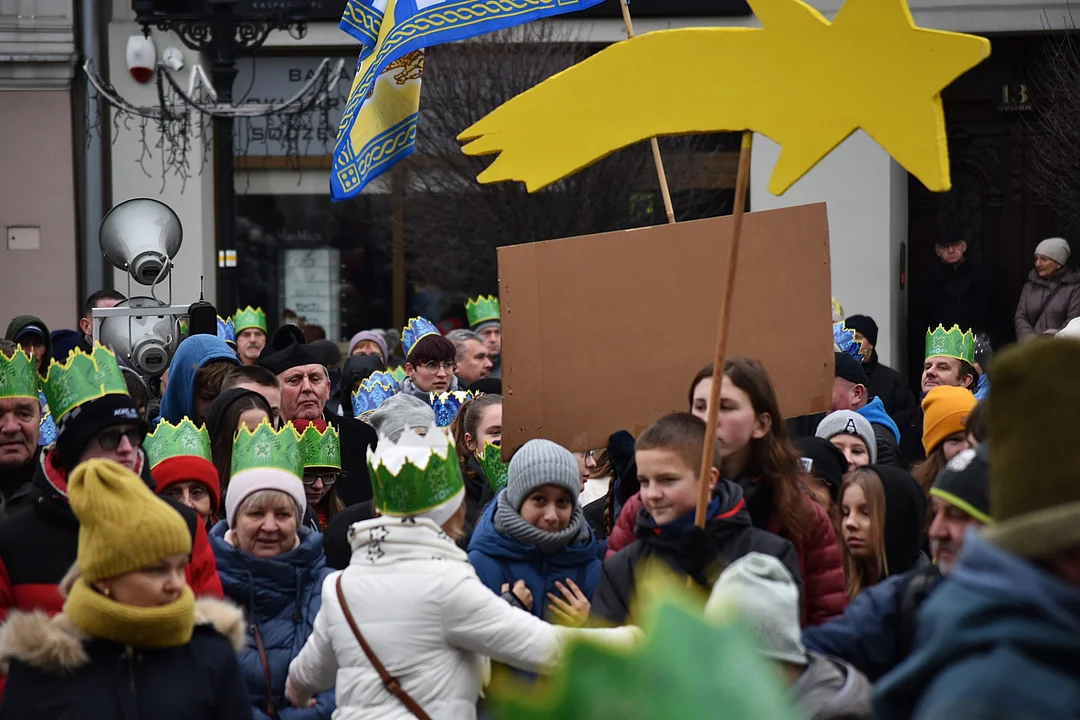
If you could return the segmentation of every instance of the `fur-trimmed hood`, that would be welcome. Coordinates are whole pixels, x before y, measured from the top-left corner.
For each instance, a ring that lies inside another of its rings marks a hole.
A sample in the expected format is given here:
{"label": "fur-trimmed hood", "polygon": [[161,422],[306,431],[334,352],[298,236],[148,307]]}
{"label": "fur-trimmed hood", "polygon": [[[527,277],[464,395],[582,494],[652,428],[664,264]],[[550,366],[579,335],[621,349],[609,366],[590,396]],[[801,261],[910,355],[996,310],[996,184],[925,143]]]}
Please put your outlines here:
{"label": "fur-trimmed hood", "polygon": [[[51,672],[69,672],[84,665],[90,660],[84,644],[91,638],[74,626],[66,615],[61,613],[50,618],[46,613],[39,610],[33,612],[11,611],[7,621],[0,629],[0,674],[7,674],[12,660],[17,660],[27,665]],[[208,597],[195,600],[195,626],[209,626],[228,640],[237,653],[246,646],[246,629],[242,611],[230,602]],[[79,574],[74,565],[59,585],[62,596],[66,596]]]}

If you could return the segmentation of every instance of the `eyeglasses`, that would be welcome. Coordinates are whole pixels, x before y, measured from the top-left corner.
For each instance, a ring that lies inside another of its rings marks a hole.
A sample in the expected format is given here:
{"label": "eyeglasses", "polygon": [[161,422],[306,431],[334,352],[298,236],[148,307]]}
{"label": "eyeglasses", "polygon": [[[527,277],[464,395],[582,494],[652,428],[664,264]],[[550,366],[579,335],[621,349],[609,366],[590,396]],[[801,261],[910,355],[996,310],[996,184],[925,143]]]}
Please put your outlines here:
{"label": "eyeglasses", "polygon": [[446,362],[428,361],[430,362],[420,364],[419,367],[431,372],[437,372],[441,369],[449,373],[453,373],[456,369],[457,365],[455,361],[444,361]]}
{"label": "eyeglasses", "polygon": [[336,483],[341,473],[333,472],[335,473],[321,473],[310,475],[305,474],[302,481],[305,486],[315,485],[316,481],[321,481],[323,486],[328,488]]}
{"label": "eyeglasses", "polygon": [[111,429],[100,432],[96,437],[98,443],[102,450],[109,451],[115,450],[119,445],[123,437],[126,437],[133,448],[138,449],[142,445],[145,435],[143,430],[137,428],[125,429]]}

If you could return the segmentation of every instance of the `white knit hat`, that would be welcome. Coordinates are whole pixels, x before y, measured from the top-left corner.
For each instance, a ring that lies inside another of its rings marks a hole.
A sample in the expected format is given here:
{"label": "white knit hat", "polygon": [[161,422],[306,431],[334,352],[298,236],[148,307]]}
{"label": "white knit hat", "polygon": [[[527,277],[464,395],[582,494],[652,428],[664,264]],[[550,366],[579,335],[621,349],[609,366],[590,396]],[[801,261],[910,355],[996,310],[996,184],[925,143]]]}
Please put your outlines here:
{"label": "white knit hat", "polygon": [[272,468],[255,468],[239,472],[230,479],[226,492],[225,501],[226,518],[230,528],[235,528],[234,521],[236,513],[243,501],[256,492],[267,490],[277,490],[290,496],[296,503],[300,515],[297,519],[298,524],[302,522],[307,503],[303,483],[298,477],[284,470]]}
{"label": "white knit hat", "polygon": [[751,552],[733,563],[724,570],[715,584],[705,610],[706,618],[723,617],[726,606],[733,605],[737,608],[739,615],[756,636],[762,655],[774,660],[804,666],[808,664],[807,651],[801,640],[800,607],[799,591],[791,574],[776,557],[755,552]]}
{"label": "white knit hat", "polygon": [[1061,238],[1054,237],[1046,239],[1040,242],[1035,249],[1034,254],[1043,256],[1051,259],[1061,265],[1065,265],[1071,254],[1071,249],[1067,241]]}

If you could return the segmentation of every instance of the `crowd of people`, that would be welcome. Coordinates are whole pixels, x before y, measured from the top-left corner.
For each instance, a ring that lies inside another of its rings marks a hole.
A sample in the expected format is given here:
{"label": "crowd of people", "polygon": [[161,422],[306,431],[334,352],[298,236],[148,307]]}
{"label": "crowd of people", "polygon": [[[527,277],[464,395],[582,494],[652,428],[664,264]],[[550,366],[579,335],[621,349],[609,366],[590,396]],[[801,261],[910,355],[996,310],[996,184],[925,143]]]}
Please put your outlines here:
{"label": "crowd of people", "polygon": [[[265,313],[249,306],[219,323],[218,334],[193,334],[179,342],[166,375],[144,379],[93,337],[92,311],[124,300],[112,291],[92,295],[79,330],[51,332],[38,317],[16,317],[0,347],[0,718],[465,718],[494,716],[483,695],[495,662],[527,683],[559,666],[568,642],[579,637],[620,649],[641,644],[634,603],[643,561],[660,561],[712,596],[704,612],[732,603],[785,684],[789,701],[808,718],[1079,717],[1080,497],[1072,440],[1080,423],[1080,344],[1074,336],[1067,243],[1052,238],[1039,245],[1031,286],[1017,311],[1018,346],[992,356],[971,325],[928,325],[918,394],[876,356],[877,325],[868,315],[834,316],[834,381],[828,413],[787,418],[766,367],[754,358],[731,358],[723,366],[715,437],[705,427],[715,374],[711,365],[688,379],[685,406],[635,433],[614,431],[605,447],[575,452],[542,438],[503,449],[501,322],[497,297],[479,297],[465,306],[470,327],[445,334],[421,316],[396,333],[361,331],[340,347],[286,323],[271,333]],[[693,522],[700,492],[708,499],[703,528]]]}

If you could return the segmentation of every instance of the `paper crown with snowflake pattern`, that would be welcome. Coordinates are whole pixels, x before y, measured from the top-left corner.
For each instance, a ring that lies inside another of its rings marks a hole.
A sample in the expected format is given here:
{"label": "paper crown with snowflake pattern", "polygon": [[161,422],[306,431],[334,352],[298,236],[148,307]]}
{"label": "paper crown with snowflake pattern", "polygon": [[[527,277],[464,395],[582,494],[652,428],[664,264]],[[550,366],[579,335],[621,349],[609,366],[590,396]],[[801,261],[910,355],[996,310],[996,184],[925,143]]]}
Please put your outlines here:
{"label": "paper crown with snowflake pattern", "polygon": [[220,315],[217,318],[217,337],[220,339],[232,344],[235,348],[236,342],[236,333],[233,318],[223,319]]}
{"label": "paper crown with snowflake pattern", "polygon": [[501,446],[493,444],[489,441],[485,441],[484,452],[477,455],[477,459],[484,472],[485,476],[490,487],[496,494],[508,485],[508,464],[502,458]]}
{"label": "paper crown with snowflake pattern", "polygon": [[52,359],[44,377],[39,379],[54,421],[58,422],[76,407],[109,394],[129,395],[126,383],[114,353],[99,343],[95,343],[92,352],[88,354],[77,348],[69,353],[68,359],[62,364]]}
{"label": "paper crown with snowflake pattern", "polygon": [[244,471],[259,468],[283,470],[299,478],[303,478],[303,466],[301,461],[299,445],[299,436],[291,422],[286,424],[279,430],[275,430],[265,418],[253,432],[245,425],[241,427],[234,440],[231,464],[231,477]]}
{"label": "paper crown with snowflake pattern", "polygon": [[833,324],[834,351],[848,354],[857,360],[861,363],[866,360],[868,354],[860,341],[857,339],[855,331],[847,327],[845,323],[842,321]]}
{"label": "paper crown with snowflake pattern", "polygon": [[449,427],[464,404],[475,397],[472,391],[450,391],[439,394],[433,392],[429,394],[429,402],[435,414],[437,427]]}
{"label": "paper crown with snowflake pattern", "polygon": [[304,468],[328,468],[341,470],[340,436],[338,431],[333,425],[327,424],[321,432],[314,423],[309,422],[299,437],[299,450],[301,463]]}
{"label": "paper crown with snowflake pattern", "polygon": [[397,384],[388,376],[390,383],[381,378],[377,378],[373,376],[363,380],[357,390],[352,396],[353,417],[362,419],[382,405],[385,401],[399,392]]}
{"label": "paper crown with snowflake pattern", "polygon": [[442,506],[464,491],[464,483],[453,439],[435,427],[430,427],[423,436],[411,428],[405,430],[396,443],[388,437],[380,437],[376,448],[367,450],[368,465],[372,486],[375,509],[382,515],[402,517],[420,514]]}
{"label": "paper crown with snowflake pattern", "polygon": [[250,329],[260,329],[264,334],[268,332],[267,318],[265,311],[261,308],[252,308],[250,305],[237,311],[233,318],[233,324],[235,332],[238,335],[245,330]]}
{"label": "paper crown with snowflake pattern", "polygon": [[162,461],[175,457],[197,457],[212,462],[211,444],[209,434],[205,425],[196,426],[191,419],[185,416],[176,426],[165,420],[161,420],[152,433],[146,436],[143,445],[152,469]]}
{"label": "paper crown with snowflake pattern", "polygon": [[935,330],[927,330],[925,345],[925,353],[924,358],[937,357],[949,357],[959,359],[970,364],[974,364],[976,341],[972,330],[962,331],[958,325],[954,325],[947,331],[940,323]]}
{"label": "paper crown with snowflake pattern", "polygon": [[22,349],[17,348],[10,357],[4,353],[0,351],[0,398],[37,398],[39,390],[38,378],[34,360]]}
{"label": "paper crown with snowflake pattern", "polygon": [[433,335],[441,335],[435,325],[428,320],[422,317],[414,317],[409,320],[407,325],[403,328],[402,335],[402,347],[407,359],[410,354],[415,346],[422,338]]}

